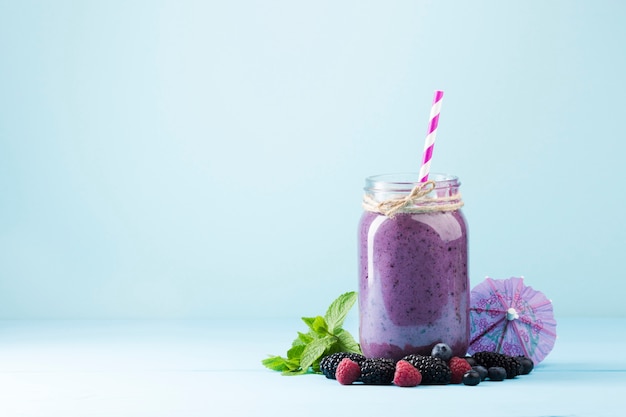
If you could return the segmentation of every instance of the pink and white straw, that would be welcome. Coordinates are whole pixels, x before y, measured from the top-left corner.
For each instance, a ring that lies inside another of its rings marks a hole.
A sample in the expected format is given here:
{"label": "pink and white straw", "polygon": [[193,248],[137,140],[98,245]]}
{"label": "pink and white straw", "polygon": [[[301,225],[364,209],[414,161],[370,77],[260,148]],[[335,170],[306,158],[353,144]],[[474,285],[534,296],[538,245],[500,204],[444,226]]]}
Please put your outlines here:
{"label": "pink and white straw", "polygon": [[428,177],[429,175],[431,162],[437,130],[443,95],[443,91],[437,90],[434,95],[433,102],[431,109],[428,133],[426,137],[424,149],[422,165],[419,174],[420,182],[424,182],[428,181]]}

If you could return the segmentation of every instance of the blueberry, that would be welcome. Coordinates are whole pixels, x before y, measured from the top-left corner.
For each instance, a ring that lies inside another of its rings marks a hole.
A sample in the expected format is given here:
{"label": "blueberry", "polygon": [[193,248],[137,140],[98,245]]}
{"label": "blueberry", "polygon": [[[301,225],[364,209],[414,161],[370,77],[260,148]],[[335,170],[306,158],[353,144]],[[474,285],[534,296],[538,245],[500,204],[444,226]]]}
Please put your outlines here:
{"label": "blueberry", "polygon": [[464,359],[473,367],[478,365],[477,361],[472,357],[470,356],[466,356]]}
{"label": "blueberry", "polygon": [[505,369],[502,367],[490,367],[488,370],[488,376],[491,381],[502,381],[506,378],[507,374]]}
{"label": "blueberry", "polygon": [[478,365],[472,367],[472,370],[477,371],[480,376],[482,381],[488,377],[488,371],[485,367]]}
{"label": "blueberry", "polygon": [[534,368],[534,363],[530,358],[523,356],[518,356],[517,359],[521,362],[522,366],[522,369],[520,373],[522,375],[526,375],[530,373]]}
{"label": "blueberry", "polygon": [[470,370],[463,375],[463,379],[462,380],[463,384],[470,386],[474,386],[479,384],[481,381],[481,376],[478,372],[474,370]]}
{"label": "blueberry", "polygon": [[447,362],[451,359],[453,355],[452,350],[449,345],[448,345],[444,343],[437,343],[433,348],[431,354],[431,356],[439,358],[446,362]]}

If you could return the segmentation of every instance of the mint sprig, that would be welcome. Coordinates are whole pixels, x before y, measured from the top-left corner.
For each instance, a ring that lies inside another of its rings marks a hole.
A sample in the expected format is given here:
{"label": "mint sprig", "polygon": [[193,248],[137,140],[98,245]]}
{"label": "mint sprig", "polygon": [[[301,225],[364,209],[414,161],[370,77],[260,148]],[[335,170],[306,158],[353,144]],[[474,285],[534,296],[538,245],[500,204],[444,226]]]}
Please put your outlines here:
{"label": "mint sprig", "polygon": [[303,322],[307,325],[308,329],[306,333],[299,332],[291,347],[287,352],[287,357],[271,356],[263,360],[262,364],[270,369],[281,372],[285,375],[299,375],[307,373],[320,373],[319,362],[322,357],[337,352],[344,352],[361,353],[360,347],[351,334],[342,327],[348,313],[357,300],[357,292],[348,292],[341,295],[331,303],[324,316],[308,317],[302,317]]}

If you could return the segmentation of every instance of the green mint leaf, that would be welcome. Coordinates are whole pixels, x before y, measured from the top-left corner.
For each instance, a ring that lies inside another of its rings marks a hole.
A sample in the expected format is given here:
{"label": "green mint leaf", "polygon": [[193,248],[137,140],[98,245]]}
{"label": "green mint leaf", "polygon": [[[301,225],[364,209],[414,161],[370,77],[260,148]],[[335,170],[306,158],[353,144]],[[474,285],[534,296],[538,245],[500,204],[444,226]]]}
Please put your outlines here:
{"label": "green mint leaf", "polygon": [[362,354],[359,344],[355,340],[351,334],[343,329],[339,329],[335,334],[338,340],[338,351],[345,352],[349,352]]}
{"label": "green mint leaf", "polygon": [[315,320],[313,323],[313,328],[312,330],[316,332],[319,335],[324,335],[328,334],[328,326],[325,320],[322,316],[316,316]]}
{"label": "green mint leaf", "polygon": [[298,336],[294,341],[292,345],[293,346],[299,345],[300,344],[305,345],[309,343],[316,338],[317,335],[312,331],[305,333],[298,332]]}
{"label": "green mint leaf", "polygon": [[326,312],[325,316],[303,317],[303,322],[310,328],[306,333],[298,331],[298,336],[292,343],[291,347],[287,352],[287,357],[272,356],[262,360],[262,364],[268,368],[289,376],[305,374],[311,372],[320,373],[319,364],[320,359],[326,355],[341,351],[361,353],[360,347],[348,331],[341,328],[350,309],[357,300],[357,292],[348,292],[340,296],[331,304]]}
{"label": "green mint leaf", "polygon": [[292,359],[288,359],[285,363],[286,367],[288,371],[293,372],[298,371],[300,368],[300,358],[294,358]]}
{"label": "green mint leaf", "polygon": [[300,361],[300,365],[303,370],[308,370],[314,363],[319,361],[319,360],[324,354],[337,340],[334,336],[329,336],[319,339],[314,340],[307,345],[303,351]]}
{"label": "green mint leaf", "polygon": [[284,358],[280,356],[272,356],[263,360],[262,364],[268,368],[275,371],[286,372],[294,372],[300,370],[300,358]]}
{"label": "green mint leaf", "polygon": [[299,361],[306,346],[305,344],[300,344],[295,346],[294,346],[287,351],[287,358],[290,359],[296,359]]}
{"label": "green mint leaf", "polygon": [[262,360],[262,364],[268,368],[275,371],[285,371],[290,368],[286,365],[288,360],[280,356],[272,356]]}
{"label": "green mint leaf", "polygon": [[357,292],[348,292],[341,295],[335,300],[332,303],[329,307],[324,317],[327,324],[327,328],[329,333],[333,334],[342,326],[349,311],[357,300]]}
{"label": "green mint leaf", "polygon": [[303,317],[302,319],[309,328],[318,335],[323,336],[321,337],[328,335],[328,326],[323,316],[317,316],[313,318],[309,317]]}
{"label": "green mint leaf", "polygon": [[312,330],[312,326],[314,321],[315,321],[315,317],[301,317],[302,321]]}
{"label": "green mint leaf", "polygon": [[284,376],[295,376],[305,374],[307,373],[307,370],[301,369],[297,369],[299,370],[287,371],[283,371],[282,374]]}

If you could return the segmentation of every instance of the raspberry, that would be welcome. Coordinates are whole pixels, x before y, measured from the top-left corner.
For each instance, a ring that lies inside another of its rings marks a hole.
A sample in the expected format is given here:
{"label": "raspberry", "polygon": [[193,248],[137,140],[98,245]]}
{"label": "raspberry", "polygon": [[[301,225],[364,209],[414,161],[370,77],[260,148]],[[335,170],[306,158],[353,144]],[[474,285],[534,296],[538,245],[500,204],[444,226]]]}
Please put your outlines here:
{"label": "raspberry", "polygon": [[320,371],[329,379],[335,379],[335,373],[338,366],[342,359],[348,358],[360,364],[366,358],[362,355],[354,353],[343,352],[339,352],[326,356],[321,359],[319,366],[320,366]]}
{"label": "raspberry", "polygon": [[403,387],[414,387],[420,384],[422,379],[422,376],[418,369],[405,360],[400,360],[396,365],[393,383],[398,386]]}
{"label": "raspberry", "polygon": [[469,363],[465,359],[458,357],[452,357],[448,364],[450,368],[451,372],[451,378],[450,382],[453,384],[458,384],[462,382],[464,374],[472,369]]}
{"label": "raspberry", "polygon": [[356,381],[360,378],[361,374],[361,369],[358,363],[348,358],[343,358],[340,362],[335,373],[336,379],[340,384],[345,385],[349,385]]}

